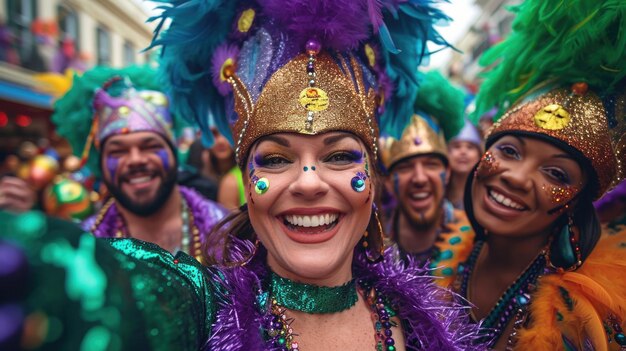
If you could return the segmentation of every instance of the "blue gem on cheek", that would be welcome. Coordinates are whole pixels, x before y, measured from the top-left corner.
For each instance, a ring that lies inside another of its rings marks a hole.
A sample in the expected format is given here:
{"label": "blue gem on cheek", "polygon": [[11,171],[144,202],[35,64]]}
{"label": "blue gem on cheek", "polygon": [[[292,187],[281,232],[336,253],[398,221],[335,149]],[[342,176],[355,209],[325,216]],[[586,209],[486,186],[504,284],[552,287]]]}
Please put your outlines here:
{"label": "blue gem on cheek", "polygon": [[363,192],[365,189],[365,181],[359,177],[358,176],[354,176],[351,181],[351,185],[354,190],[358,192]]}

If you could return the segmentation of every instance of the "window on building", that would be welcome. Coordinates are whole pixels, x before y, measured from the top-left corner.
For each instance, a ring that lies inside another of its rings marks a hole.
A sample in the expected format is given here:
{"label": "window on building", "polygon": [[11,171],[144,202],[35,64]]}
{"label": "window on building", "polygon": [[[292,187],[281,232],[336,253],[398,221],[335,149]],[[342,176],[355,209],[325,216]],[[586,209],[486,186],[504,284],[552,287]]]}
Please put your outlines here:
{"label": "window on building", "polygon": [[512,23],[515,17],[515,16],[511,15],[507,15],[504,19],[499,22],[498,26],[500,34],[502,38],[506,37],[512,30]]}
{"label": "window on building", "polygon": [[111,41],[110,34],[108,30],[102,27],[97,27],[97,36],[96,40],[97,44],[97,65],[111,65]]}
{"label": "window on building", "polygon": [[80,40],[79,39],[80,32],[79,31],[79,20],[77,12],[66,5],[58,5],[57,11],[58,25],[61,33],[60,40],[73,40],[75,50],[79,51]]}
{"label": "window on building", "polygon": [[9,31],[12,36],[12,41],[6,55],[0,56],[0,60],[7,61],[13,64],[20,65],[26,68],[37,71],[46,71],[45,63],[39,52],[36,39],[31,30],[31,25],[37,16],[37,0],[7,0],[7,26]]}
{"label": "window on building", "polygon": [[134,46],[131,42],[127,41],[124,42],[123,53],[124,65],[130,65],[135,63],[136,53],[135,47]]}

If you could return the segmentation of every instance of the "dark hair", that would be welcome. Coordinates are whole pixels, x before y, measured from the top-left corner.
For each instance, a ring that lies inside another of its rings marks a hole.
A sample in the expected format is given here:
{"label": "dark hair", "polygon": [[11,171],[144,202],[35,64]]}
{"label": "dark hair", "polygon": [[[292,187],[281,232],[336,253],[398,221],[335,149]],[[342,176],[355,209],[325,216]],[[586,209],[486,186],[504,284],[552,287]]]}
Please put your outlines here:
{"label": "dark hair", "polygon": [[202,156],[202,152],[204,148],[200,139],[197,139],[190,145],[187,157],[186,163],[194,168],[200,172],[202,171],[203,167]]}

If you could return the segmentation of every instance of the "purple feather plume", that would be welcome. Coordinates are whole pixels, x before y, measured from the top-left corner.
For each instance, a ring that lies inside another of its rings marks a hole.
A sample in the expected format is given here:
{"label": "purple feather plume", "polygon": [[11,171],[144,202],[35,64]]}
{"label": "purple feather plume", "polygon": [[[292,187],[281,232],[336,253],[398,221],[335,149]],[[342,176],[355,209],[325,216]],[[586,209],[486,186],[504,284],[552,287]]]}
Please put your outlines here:
{"label": "purple feather plume", "polygon": [[213,82],[219,93],[223,96],[228,95],[232,89],[231,85],[226,81],[222,75],[222,67],[227,60],[231,60],[234,65],[236,65],[239,52],[239,48],[235,45],[223,44],[216,49],[213,55],[211,63],[211,73]]}
{"label": "purple feather plume", "polygon": [[373,22],[376,29],[382,23],[381,4],[376,0],[358,0],[346,1],[324,0],[258,0],[264,15],[276,21],[277,25],[282,28],[284,32],[288,33],[298,47],[304,48],[306,41],[313,38],[319,40],[324,48],[345,51],[355,49],[372,34],[371,26]]}
{"label": "purple feather plume", "polygon": [[370,22],[373,27],[373,32],[377,35],[379,27],[383,25],[382,6],[380,0],[367,0],[368,12]]}

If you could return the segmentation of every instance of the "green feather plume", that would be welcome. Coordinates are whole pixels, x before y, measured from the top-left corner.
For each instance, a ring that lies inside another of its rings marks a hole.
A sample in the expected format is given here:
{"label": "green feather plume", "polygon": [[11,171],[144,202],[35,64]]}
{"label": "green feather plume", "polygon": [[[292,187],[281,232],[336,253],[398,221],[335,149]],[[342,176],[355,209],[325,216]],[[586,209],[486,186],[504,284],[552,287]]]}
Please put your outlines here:
{"label": "green feather plume", "polygon": [[[55,102],[52,120],[56,127],[56,133],[67,139],[71,146],[74,154],[80,157],[88,137],[92,124],[94,112],[92,106],[92,100],[97,89],[101,87],[108,80],[117,75],[128,78],[137,90],[151,90],[162,91],[162,85],[159,81],[157,70],[147,65],[133,65],[121,69],[99,66],[87,71],[81,76],[75,74],[71,89],[61,98]],[[87,165],[93,174],[100,177],[100,170],[98,153],[92,144]],[[174,118],[175,127],[180,127],[179,119]]]}
{"label": "green feather plume", "polygon": [[416,110],[420,111],[437,120],[444,133],[446,140],[450,139],[457,135],[464,126],[464,92],[453,86],[439,71],[433,70],[422,75],[414,106]]}
{"label": "green feather plume", "polygon": [[476,109],[471,117],[475,121],[484,113],[495,106],[499,108],[501,113],[540,85],[564,86],[578,82],[586,82],[593,91],[600,94],[608,93],[618,85],[626,75],[626,0],[563,0],[557,1],[535,0],[527,0],[521,4],[510,9],[517,14],[513,24],[513,31],[508,38],[485,52],[480,61],[483,66],[497,65],[482,75],[485,79],[476,98]]}

